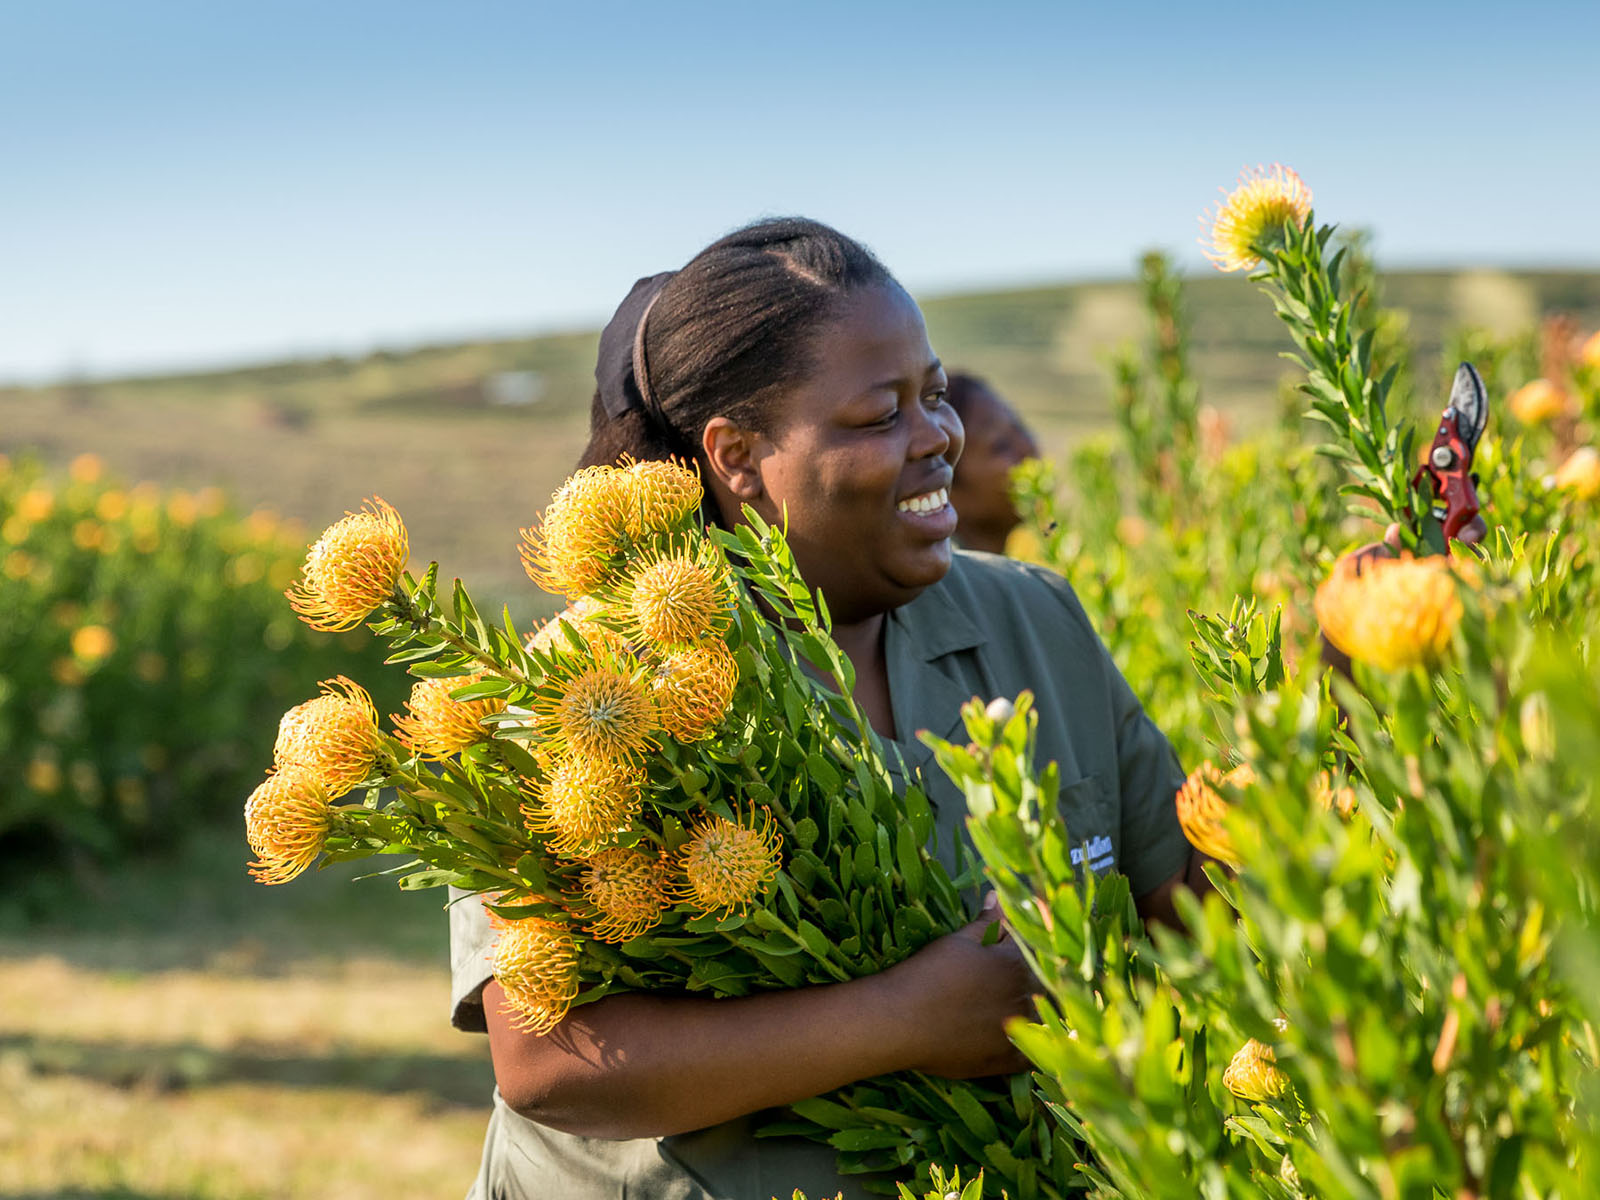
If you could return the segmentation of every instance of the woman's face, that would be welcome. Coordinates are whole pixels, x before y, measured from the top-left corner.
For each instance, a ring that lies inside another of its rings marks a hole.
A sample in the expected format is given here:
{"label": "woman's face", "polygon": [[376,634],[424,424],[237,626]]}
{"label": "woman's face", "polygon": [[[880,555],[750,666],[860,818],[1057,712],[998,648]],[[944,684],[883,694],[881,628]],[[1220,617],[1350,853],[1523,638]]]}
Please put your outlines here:
{"label": "woman's face", "polygon": [[787,512],[789,542],[803,577],[824,594],[835,620],[846,624],[900,606],[943,577],[950,565],[956,517],[947,492],[965,440],[961,421],[945,401],[946,375],[930,347],[920,309],[897,284],[868,288],[846,297],[836,318],[818,333],[814,375],[788,393],[768,433],[750,435],[750,479],[732,488],[735,500],[751,503],[768,521],[779,522]]}
{"label": "woman's face", "polygon": [[965,409],[968,440],[953,492],[955,506],[961,518],[961,540],[967,544],[969,532],[1003,536],[1020,521],[1010,495],[1010,471],[1020,463],[1039,454],[1037,442],[1012,409],[989,389],[980,386],[974,389]]}

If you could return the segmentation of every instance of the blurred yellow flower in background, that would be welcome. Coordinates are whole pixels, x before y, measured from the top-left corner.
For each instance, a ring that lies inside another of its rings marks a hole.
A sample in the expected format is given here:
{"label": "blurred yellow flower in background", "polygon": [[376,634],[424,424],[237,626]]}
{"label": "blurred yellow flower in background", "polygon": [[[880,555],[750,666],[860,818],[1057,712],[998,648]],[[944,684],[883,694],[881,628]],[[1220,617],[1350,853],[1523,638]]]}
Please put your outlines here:
{"label": "blurred yellow flower in background", "polygon": [[1600,330],[1597,330],[1582,343],[1577,355],[1579,363],[1586,367],[1600,367]]}
{"label": "blurred yellow flower in background", "polygon": [[1281,241],[1286,227],[1301,228],[1311,212],[1312,192],[1294,171],[1278,163],[1268,167],[1243,172],[1235,189],[1227,194],[1215,215],[1206,214],[1210,224],[1207,237],[1201,239],[1207,258],[1226,273],[1255,267],[1262,260],[1257,248]]}
{"label": "blurred yellow flower in background", "polygon": [[244,809],[248,842],[258,861],[251,865],[251,875],[262,883],[273,885],[290,881],[309,867],[324,847],[331,823],[332,811],[327,794],[312,772],[293,766],[273,773],[249,796]]}
{"label": "blurred yellow flower in background", "polygon": [[29,524],[36,524],[49,518],[55,507],[55,497],[53,493],[43,488],[32,488],[17,499],[16,512]]}
{"label": "blurred yellow flower in background", "polygon": [[363,511],[353,512],[327,529],[310,548],[303,565],[301,580],[286,592],[294,611],[311,627],[326,631],[340,631],[355,627],[393,595],[410,557],[407,530],[395,509],[377,496],[364,502]]}
{"label": "blurred yellow flower in background", "polygon": [[1568,399],[1563,389],[1552,381],[1540,378],[1525,384],[1516,390],[1509,399],[1508,405],[1514,416],[1525,425],[1540,425],[1568,412]]}
{"label": "blurred yellow flower in background", "polygon": [[442,760],[486,739],[489,735],[481,723],[483,718],[503,711],[507,705],[504,699],[455,700],[450,693],[483,680],[487,673],[480,671],[457,677],[420,679],[414,684],[406,706],[407,714],[393,716],[398,739],[414,753],[426,758]]}
{"label": "blurred yellow flower in background", "polygon": [[670,877],[667,861],[660,852],[650,853],[635,847],[614,847],[601,852],[590,859],[580,879],[583,895],[596,914],[589,927],[599,941],[618,943],[636,937],[658,924],[670,900]]}
{"label": "blurred yellow flower in background", "polygon": [[1375,557],[1361,562],[1347,555],[1318,589],[1314,602],[1315,615],[1330,643],[1354,660],[1391,671],[1435,662],[1445,653],[1463,613],[1456,574],[1443,556],[1419,558],[1404,553],[1397,557]]}
{"label": "blurred yellow flower in background", "polygon": [[114,634],[104,626],[96,624],[88,624],[74,631],[71,641],[73,655],[87,664],[95,664],[110,656],[114,651],[118,641]]}
{"label": "blurred yellow flower in background", "polygon": [[281,719],[274,749],[275,762],[280,769],[296,765],[309,771],[319,779],[330,798],[338,798],[366,779],[374,770],[382,744],[382,735],[377,725],[378,715],[369,694],[358,684],[342,675],[318,683],[322,694],[289,710]]}
{"label": "blurred yellow flower in background", "polygon": [[1592,446],[1583,446],[1574,451],[1555,473],[1553,479],[1555,487],[1573,492],[1581,499],[1592,499],[1600,494],[1600,453]]}
{"label": "blurred yellow flower in background", "polygon": [[681,742],[692,742],[708,736],[721,723],[728,713],[739,678],[737,661],[722,642],[714,641],[701,646],[694,646],[668,656],[651,680],[651,687],[662,729]]}
{"label": "blurred yellow flower in background", "polygon": [[52,795],[59,791],[63,780],[62,772],[57,762],[48,757],[34,757],[29,762],[24,773],[24,781],[29,789],[41,795]]}
{"label": "blurred yellow flower in background", "polygon": [[749,825],[710,812],[695,820],[688,840],[679,851],[677,865],[683,877],[676,889],[680,898],[707,914],[716,913],[727,915],[747,909],[777,875],[781,860],[780,840],[768,809],[762,808],[752,813]]}
{"label": "blurred yellow flower in background", "polygon": [[1225,773],[1209,760],[1195,767],[1177,793],[1175,803],[1181,828],[1191,845],[1210,857],[1237,867],[1238,857],[1224,820],[1231,807],[1223,792],[1246,788],[1255,782],[1255,773],[1248,764],[1242,764]]}
{"label": "blurred yellow flower in background", "polygon": [[1223,1074],[1223,1083],[1235,1096],[1254,1102],[1265,1102],[1278,1099],[1288,1092],[1290,1083],[1287,1075],[1275,1065],[1275,1054],[1272,1048],[1251,1038],[1235,1054]]}
{"label": "blurred yellow flower in background", "polygon": [[640,809],[646,776],[643,767],[630,761],[569,755],[559,760],[544,783],[533,788],[533,802],[523,806],[523,815],[531,829],[548,837],[551,850],[564,857],[585,858],[613,844],[621,833],[627,830]]}
{"label": "blurred yellow flower in background", "polygon": [[542,917],[508,919],[492,915],[491,920],[500,933],[492,954],[494,974],[516,1019],[517,1028],[537,1034],[548,1033],[565,1015],[579,992],[578,944],[567,926]]}
{"label": "blurred yellow flower in background", "polygon": [[104,472],[104,462],[98,455],[91,453],[83,453],[72,459],[68,468],[68,474],[71,481],[80,484],[92,484],[100,480]]}

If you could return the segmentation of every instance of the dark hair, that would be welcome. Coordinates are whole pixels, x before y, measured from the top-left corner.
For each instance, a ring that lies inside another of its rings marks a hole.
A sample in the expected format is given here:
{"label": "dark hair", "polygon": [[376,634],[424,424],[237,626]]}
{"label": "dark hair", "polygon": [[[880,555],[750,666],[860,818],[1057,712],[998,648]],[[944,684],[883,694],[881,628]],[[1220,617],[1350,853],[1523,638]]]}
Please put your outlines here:
{"label": "dark hair", "polygon": [[772,399],[812,371],[815,335],[844,296],[868,286],[894,282],[888,271],[864,246],[824,224],[800,218],[761,220],[727,235],[700,252],[664,285],[647,313],[642,350],[654,403],[609,416],[597,391],[592,405],[590,439],[579,466],[613,463],[624,454],[639,459],[700,458],[700,434],[711,418],[724,415],[746,428],[769,431]]}
{"label": "dark hair", "polygon": [[994,392],[989,384],[979,376],[963,371],[953,371],[947,375],[946,401],[964,422],[968,418],[971,403],[979,392]]}

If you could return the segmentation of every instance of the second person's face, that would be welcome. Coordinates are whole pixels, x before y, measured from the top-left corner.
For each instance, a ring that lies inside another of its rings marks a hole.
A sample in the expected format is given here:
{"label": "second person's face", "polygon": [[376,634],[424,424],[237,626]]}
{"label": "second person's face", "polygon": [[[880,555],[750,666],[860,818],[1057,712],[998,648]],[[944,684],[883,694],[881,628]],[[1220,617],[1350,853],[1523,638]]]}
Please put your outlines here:
{"label": "second person's face", "polygon": [[835,620],[848,623],[900,606],[943,577],[950,565],[956,517],[947,492],[965,439],[961,421],[945,400],[946,374],[931,349],[920,309],[901,287],[892,284],[865,289],[846,298],[836,319],[819,332],[813,376],[789,393],[758,458],[763,495],[755,507],[774,522],[787,510],[788,539],[803,577],[824,594]]}

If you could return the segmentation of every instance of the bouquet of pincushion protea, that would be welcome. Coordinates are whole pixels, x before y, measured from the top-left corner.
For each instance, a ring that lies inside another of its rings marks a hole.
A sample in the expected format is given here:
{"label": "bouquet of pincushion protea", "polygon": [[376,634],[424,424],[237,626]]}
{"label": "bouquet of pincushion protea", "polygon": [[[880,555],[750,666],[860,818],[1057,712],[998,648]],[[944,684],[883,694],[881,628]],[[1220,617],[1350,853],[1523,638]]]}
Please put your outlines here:
{"label": "bouquet of pincushion protea", "polygon": [[[245,805],[257,878],[281,884],[313,864],[400,852],[411,860],[395,870],[406,889],[452,884],[483,897],[499,930],[493,969],[522,1027],[544,1034],[573,1007],[622,989],[731,995],[851,979],[881,971],[968,920],[958,887],[931,852],[932,810],[914,781],[900,792],[852,692],[852,667],[830,638],[826,605],[801,581],[782,534],[753,515],[734,532],[700,525],[701,485],[694,472],[669,462],[583,469],[567,481],[521,544],[528,575],[571,605],[532,637],[483,619],[458,580],[447,603],[439,599],[436,563],[419,580],[406,572],[407,541],[399,515],[379,500],[331,527],[311,549],[290,601],[306,621],[325,629],[367,622],[417,680],[404,712],[384,731],[363,689],[342,677],[284,717],[273,771]],[[920,1173],[932,1162],[982,1169],[1016,1199],[1071,1191],[1074,1155],[1022,1085],[1007,1090],[902,1073],[799,1104],[777,1131],[830,1141],[845,1172]]]}

